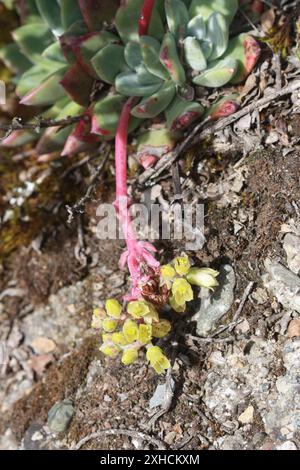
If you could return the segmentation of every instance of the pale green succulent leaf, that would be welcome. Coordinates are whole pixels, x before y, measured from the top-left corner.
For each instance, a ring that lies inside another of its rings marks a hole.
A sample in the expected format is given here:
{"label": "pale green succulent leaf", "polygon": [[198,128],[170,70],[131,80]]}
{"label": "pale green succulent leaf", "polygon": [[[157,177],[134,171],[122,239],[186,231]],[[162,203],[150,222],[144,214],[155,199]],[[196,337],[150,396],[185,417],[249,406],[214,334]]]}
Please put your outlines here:
{"label": "pale green succulent leaf", "polygon": [[170,81],[163,84],[159,90],[151,96],[142,100],[138,105],[133,108],[131,114],[138,118],[154,118],[166,109],[175,96],[176,90],[174,83]]}
{"label": "pale green succulent leaf", "polygon": [[131,41],[126,44],[124,54],[126,63],[133,71],[137,69],[141,64],[143,60],[140,43],[132,41]]}
{"label": "pale green succulent leaf", "polygon": [[167,22],[169,30],[177,39],[185,37],[186,31],[186,27],[189,20],[189,14],[186,5],[180,0],[165,0],[165,10]]}
{"label": "pale green succulent leaf", "polygon": [[[141,10],[143,6],[144,0],[131,0],[130,2],[126,2],[120,6],[117,12],[115,20],[115,24],[118,32],[124,43],[131,41],[138,42],[139,38],[138,29],[138,24]],[[162,19],[157,9],[158,8],[154,8],[152,13],[151,20],[149,28],[149,35],[160,40],[162,39],[164,33],[164,29]]]}
{"label": "pale green succulent leaf", "polygon": [[215,12],[219,12],[225,16],[229,25],[234,17],[238,9],[238,0],[192,0],[189,10],[190,16],[192,18],[198,15],[202,15],[205,21],[209,18],[209,16]]}
{"label": "pale green succulent leaf", "polygon": [[116,91],[122,95],[129,96],[135,96],[142,97],[149,96],[156,92],[161,86],[161,82],[152,84],[144,85],[140,84],[138,75],[133,72],[123,72],[117,76],[115,82]]}
{"label": "pale green succulent leaf", "polygon": [[12,43],[7,45],[0,48],[0,60],[2,60],[8,69],[14,73],[19,74],[23,73],[32,67],[32,63],[21,53],[17,44],[16,43]]}
{"label": "pale green succulent leaf", "polygon": [[39,65],[35,65],[28,70],[23,74],[18,82],[16,89],[16,93],[19,98],[24,96],[33,89],[40,85],[43,81],[47,79],[53,72],[46,68]]}
{"label": "pale green succulent leaf", "polygon": [[200,42],[201,48],[203,52],[204,56],[207,59],[205,60],[209,60],[213,50],[213,45],[211,41],[212,40],[206,39]]}
{"label": "pale green succulent leaf", "polygon": [[101,80],[105,82],[110,84],[114,84],[116,77],[121,71],[126,69],[126,64],[124,58],[124,47],[120,45],[114,44],[109,44],[102,49],[92,58],[91,62],[94,69]]}
{"label": "pale green succulent leaf", "polygon": [[138,80],[141,85],[150,85],[158,83],[162,83],[162,80],[149,72],[147,68],[142,64],[140,66],[136,68],[136,72],[138,77]]}
{"label": "pale green succulent leaf", "polygon": [[83,19],[80,8],[78,2],[77,2],[73,0],[60,0],[61,10],[61,19],[62,25],[65,30],[67,30],[70,26],[79,21],[83,21]]}
{"label": "pale green succulent leaf", "polygon": [[15,41],[19,46],[23,54],[33,63],[39,64],[41,57],[41,55],[45,49],[53,43],[54,39],[53,35],[45,24],[39,23],[29,24],[22,26],[18,29],[14,30],[12,34]]}
{"label": "pale green succulent leaf", "polygon": [[60,44],[56,41],[43,51],[42,56],[44,59],[48,59],[49,61],[61,63],[65,63],[66,61],[61,48]]}
{"label": "pale green succulent leaf", "polygon": [[251,71],[255,65],[260,55],[261,50],[259,45],[255,39],[250,35],[243,33],[233,38],[229,41],[227,49],[221,58],[222,59],[235,59],[238,63],[238,67],[235,75],[230,82],[234,84],[239,83],[245,79]]}
{"label": "pale green succulent leaf", "polygon": [[221,13],[215,12],[209,17],[207,25],[207,36],[213,44],[213,48],[212,52],[210,56],[210,60],[214,60],[222,56],[222,55],[226,50],[228,45],[229,35],[229,28],[225,17]]}
{"label": "pale green succulent leaf", "polygon": [[61,8],[59,3],[55,0],[36,0],[36,5],[40,14],[49,27],[56,36],[63,34],[64,30],[61,20]]}
{"label": "pale green succulent leaf", "polygon": [[26,105],[37,106],[51,105],[56,101],[65,96],[65,92],[63,88],[60,84],[60,82],[68,68],[64,67],[59,70],[53,73],[35,88],[31,88],[29,92],[22,98],[21,103]]}
{"label": "pale green succulent leaf", "polygon": [[184,85],[186,81],[186,77],[185,72],[180,60],[178,53],[175,39],[172,33],[166,33],[163,40],[159,55],[160,61],[164,67],[165,67],[173,81],[177,85]]}
{"label": "pale green succulent leaf", "polygon": [[238,62],[233,59],[224,59],[211,64],[207,69],[198,76],[193,79],[193,81],[196,85],[210,88],[217,87],[221,87],[227,83],[233,78],[236,73],[238,66]]}
{"label": "pale green succulent leaf", "polygon": [[200,103],[188,101],[177,96],[172,102],[170,106],[166,109],[165,114],[167,121],[167,125],[170,130],[174,131],[178,131],[182,130],[187,127],[193,122],[201,117],[204,113],[204,109]]}
{"label": "pale green succulent leaf", "polygon": [[201,71],[205,70],[207,66],[207,62],[202,50],[201,46],[199,42],[196,38],[192,37],[187,37],[184,41],[184,50],[186,63],[190,66],[189,67],[196,71]]}
{"label": "pale green succulent leaf", "polygon": [[205,39],[206,35],[206,23],[203,18],[202,15],[197,15],[199,16],[196,16],[190,20],[187,26],[187,35],[193,37],[198,38],[196,39],[201,40]]}
{"label": "pale green succulent leaf", "polygon": [[159,41],[149,36],[142,36],[140,39],[141,50],[143,61],[145,66],[149,72],[157,77],[165,80],[170,78],[169,74],[165,68],[161,63],[159,59],[160,45]]}
{"label": "pale green succulent leaf", "polygon": [[[94,119],[93,117],[92,133],[99,134],[104,140],[109,140],[115,137],[123,106],[126,100],[125,96],[117,95],[109,95],[99,100],[95,105],[93,111]],[[129,132],[131,132],[139,126],[141,121],[132,117],[129,124]]]}

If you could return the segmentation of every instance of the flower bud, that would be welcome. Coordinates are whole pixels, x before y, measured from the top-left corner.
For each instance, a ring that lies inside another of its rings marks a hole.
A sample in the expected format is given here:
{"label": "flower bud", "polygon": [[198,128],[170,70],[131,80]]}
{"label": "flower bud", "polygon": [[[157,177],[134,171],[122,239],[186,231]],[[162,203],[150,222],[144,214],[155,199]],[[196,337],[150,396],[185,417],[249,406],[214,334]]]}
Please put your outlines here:
{"label": "flower bud", "polygon": [[200,287],[204,287],[212,290],[217,286],[219,285],[218,280],[217,282],[216,278],[219,274],[219,272],[215,270],[208,268],[191,268],[188,273],[186,277],[189,282],[193,285],[199,286]]}

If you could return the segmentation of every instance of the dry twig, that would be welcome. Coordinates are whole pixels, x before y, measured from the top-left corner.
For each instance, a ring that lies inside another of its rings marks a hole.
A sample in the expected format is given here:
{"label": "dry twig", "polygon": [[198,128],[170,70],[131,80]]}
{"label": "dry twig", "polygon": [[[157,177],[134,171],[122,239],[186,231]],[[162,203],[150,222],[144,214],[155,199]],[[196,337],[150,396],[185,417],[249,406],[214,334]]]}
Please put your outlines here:
{"label": "dry twig", "polygon": [[102,438],[105,436],[116,436],[125,435],[137,439],[148,442],[154,446],[158,448],[158,450],[166,450],[166,447],[163,442],[142,432],[138,431],[129,430],[121,429],[111,429],[109,430],[101,430],[91,434],[82,439],[74,446],[72,450],[79,450],[87,443],[92,440]]}

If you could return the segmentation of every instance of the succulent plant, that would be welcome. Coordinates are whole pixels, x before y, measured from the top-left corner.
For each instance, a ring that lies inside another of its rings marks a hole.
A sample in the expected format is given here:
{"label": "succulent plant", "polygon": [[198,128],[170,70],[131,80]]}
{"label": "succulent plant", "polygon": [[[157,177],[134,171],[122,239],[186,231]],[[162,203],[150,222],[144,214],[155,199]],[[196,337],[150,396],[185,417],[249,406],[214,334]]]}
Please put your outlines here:
{"label": "succulent plant", "polygon": [[[53,128],[46,130],[39,140],[37,149],[40,154],[45,154],[63,149],[61,155],[73,154],[97,141],[114,139],[122,107],[128,97],[139,97],[138,101],[131,111],[129,132],[136,130],[146,119],[153,119],[164,113],[166,125],[164,130],[152,131],[151,137],[152,143],[158,138],[162,143],[162,148],[169,148],[177,134],[204,114],[203,106],[194,98],[198,87],[214,88],[241,82],[253,68],[259,55],[260,50],[256,40],[246,33],[229,39],[229,28],[238,8],[238,0],[149,0],[128,0],[120,2],[115,0],[27,0],[28,13],[25,24],[13,32],[14,42],[1,49],[0,57],[16,74],[16,91],[22,104],[47,108],[40,116],[45,118],[60,119],[68,116],[85,115],[78,124],[61,129]],[[236,101],[231,97],[215,105],[213,112],[205,111],[212,119],[236,110]],[[18,145],[40,137],[35,133],[23,132],[10,135],[3,144]],[[153,164],[158,155],[152,155],[153,159],[146,158],[142,143],[140,153],[144,155],[144,167]],[[145,30],[143,19],[150,11],[151,17],[149,29]],[[142,141],[149,141],[149,136],[143,136]]]}

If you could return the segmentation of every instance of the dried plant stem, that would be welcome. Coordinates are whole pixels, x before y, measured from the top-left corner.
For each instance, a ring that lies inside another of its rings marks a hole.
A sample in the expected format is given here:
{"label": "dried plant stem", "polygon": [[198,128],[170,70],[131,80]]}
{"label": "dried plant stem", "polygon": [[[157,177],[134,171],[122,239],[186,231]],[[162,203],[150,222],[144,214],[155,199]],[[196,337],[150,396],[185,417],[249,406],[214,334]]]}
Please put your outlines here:
{"label": "dried plant stem", "polygon": [[34,118],[35,122],[31,122],[23,123],[22,122],[21,118],[15,117],[10,124],[0,124],[0,130],[7,132],[7,135],[0,139],[3,140],[10,134],[14,131],[27,130],[32,130],[36,132],[40,132],[38,130],[53,127],[58,127],[62,128],[79,122],[81,119],[85,119],[87,116],[79,115],[74,117],[68,117],[60,120],[56,120],[50,119],[49,120],[38,118]]}
{"label": "dried plant stem", "polygon": [[79,450],[87,443],[92,440],[102,438],[105,436],[117,436],[124,435],[133,438],[148,442],[154,446],[159,450],[166,450],[166,447],[163,442],[142,432],[122,429],[111,429],[109,430],[101,430],[97,432],[91,434],[80,440],[73,448],[73,450]]}

